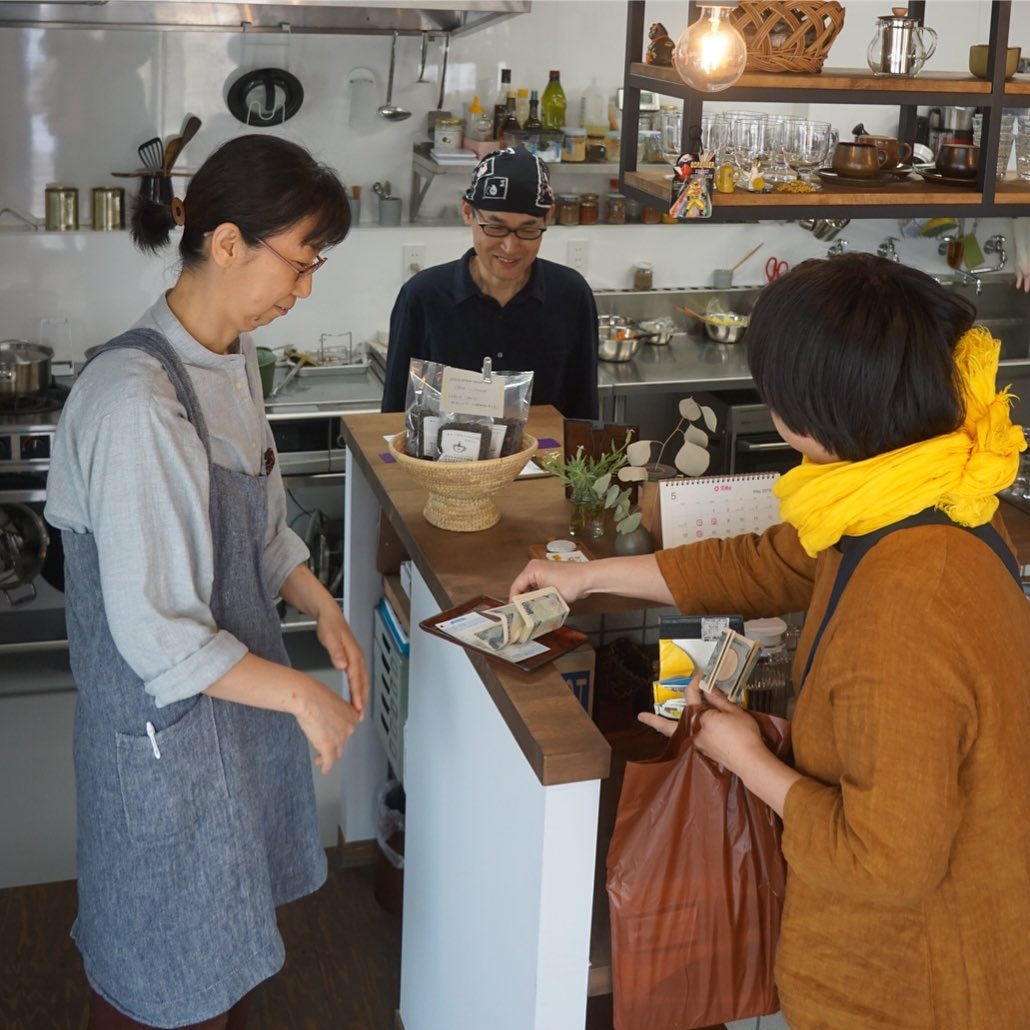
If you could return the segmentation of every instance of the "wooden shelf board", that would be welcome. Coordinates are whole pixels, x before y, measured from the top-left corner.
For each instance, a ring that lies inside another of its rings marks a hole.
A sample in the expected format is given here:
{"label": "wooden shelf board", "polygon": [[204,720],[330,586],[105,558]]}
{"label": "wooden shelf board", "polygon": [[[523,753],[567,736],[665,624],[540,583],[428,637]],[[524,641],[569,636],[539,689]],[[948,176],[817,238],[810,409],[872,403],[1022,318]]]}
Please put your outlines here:
{"label": "wooden shelf board", "polygon": [[1017,74],[1010,80],[1006,81],[1005,86],[1005,94],[1008,96],[1030,96],[1030,74]]}
{"label": "wooden shelf board", "polygon": [[[817,208],[849,206],[911,206],[921,204],[938,204],[945,201],[956,206],[974,206],[982,203],[983,195],[977,191],[930,184],[922,180],[912,180],[874,189],[869,189],[824,185],[822,189],[813,193],[778,193],[760,194],[739,190],[731,194],[713,194],[713,203],[719,208],[768,209],[772,218],[778,207],[785,205]],[[664,174],[646,171],[626,172],[625,183],[647,193],[664,204],[669,202],[670,182],[664,178]],[[1019,195],[1005,201],[1011,203],[1030,203],[1030,182]]]}
{"label": "wooden shelf board", "polygon": [[1023,180],[1016,178],[1010,178],[996,182],[996,189],[995,204],[1030,204],[1030,180]]}
{"label": "wooden shelf board", "polygon": [[[729,89],[748,88],[761,88],[789,90],[825,90],[872,91],[888,94],[933,92],[967,94],[991,94],[991,83],[974,77],[968,73],[942,72],[909,78],[903,77],[876,76],[867,70],[851,68],[824,68],[821,73],[746,73]],[[661,93],[662,84],[676,87],[677,92],[688,89],[674,68],[649,65],[635,61],[631,66],[631,74],[650,81],[650,87]],[[1013,92],[1030,91],[1030,80],[1024,83],[1013,80],[1005,88],[1019,86]]]}

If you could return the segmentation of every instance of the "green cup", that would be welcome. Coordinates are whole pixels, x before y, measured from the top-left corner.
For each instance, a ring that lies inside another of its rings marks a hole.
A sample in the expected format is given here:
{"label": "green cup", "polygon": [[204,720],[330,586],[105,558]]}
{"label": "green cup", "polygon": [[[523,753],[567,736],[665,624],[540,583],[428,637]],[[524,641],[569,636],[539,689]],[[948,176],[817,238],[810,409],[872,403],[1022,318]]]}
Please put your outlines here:
{"label": "green cup", "polygon": [[257,347],[256,350],[263,395],[266,399],[270,394],[273,387],[275,374],[276,356],[273,350],[263,347]]}

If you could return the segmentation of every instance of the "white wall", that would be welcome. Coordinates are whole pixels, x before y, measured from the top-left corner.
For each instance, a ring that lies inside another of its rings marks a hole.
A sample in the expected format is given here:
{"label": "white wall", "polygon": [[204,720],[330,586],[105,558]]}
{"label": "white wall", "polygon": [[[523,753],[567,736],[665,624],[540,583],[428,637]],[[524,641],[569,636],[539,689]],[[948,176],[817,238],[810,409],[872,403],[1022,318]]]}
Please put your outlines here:
{"label": "white wall", "polygon": [[[431,43],[425,83],[416,84],[419,38],[401,38],[393,99],[414,111],[411,119],[395,124],[372,118],[368,128],[352,128],[349,72],[358,67],[371,68],[384,97],[390,38],[362,36],[252,36],[230,33],[64,29],[0,29],[0,83],[5,141],[0,150],[0,204],[42,218],[44,185],[57,181],[79,187],[82,218],[87,220],[90,187],[118,183],[109,173],[138,167],[135,147],[146,138],[176,134],[186,113],[200,115],[204,125],[183,156],[182,167],[194,168],[222,141],[245,130],[225,109],[223,94],[241,69],[280,64],[299,76],[306,90],[303,108],[281,131],[338,168],[346,182],[366,187],[361,226],[339,247],[317,278],[312,298],[262,334],[262,343],[314,346],[321,331],[349,331],[362,338],[386,327],[392,301],[402,281],[401,246],[413,242],[425,244],[429,264],[450,259],[467,247],[467,230],[430,223],[385,230],[375,226],[370,183],[388,178],[408,205],[411,145],[425,136],[425,115],[438,101],[440,45]],[[5,214],[0,225],[0,336],[38,339],[43,317],[70,317],[76,330],[75,352],[126,327],[175,276],[174,252],[155,258],[138,255],[124,233],[31,233],[9,228],[14,222]],[[513,67],[513,82],[542,90],[550,67],[560,68],[572,111],[594,74],[606,92],[622,83],[626,5],[615,0],[536,0],[532,11],[452,41],[445,104],[457,111],[477,92],[487,102],[501,64]],[[773,253],[790,261],[824,253],[826,247],[792,224],[767,223],[745,226],[672,226],[555,228],[546,235],[541,255],[563,262],[570,238],[590,242],[588,277],[597,287],[626,287],[634,259],[655,261],[655,286],[705,285],[711,268],[733,263],[761,239],[767,246],[738,274],[738,282],[760,282],[764,257]],[[928,69],[964,70],[968,44],[986,39],[989,3],[949,0],[928,6],[927,22],[940,31],[942,42]],[[851,0],[843,32],[832,48],[830,65],[862,67],[877,15],[885,13],[880,0]],[[858,105],[824,109],[845,136],[859,119],[871,130],[892,131],[897,109]],[[431,185],[423,210],[430,219],[452,211],[465,184],[462,176],[441,176]],[[844,233],[854,248],[872,249],[897,227],[893,221],[853,222]],[[914,240],[902,244],[902,259],[937,272],[945,268],[932,242]],[[662,19],[675,35],[683,18],[681,3],[649,4],[648,19]],[[1030,3],[1017,3],[1012,41],[1030,40]],[[980,236],[1007,228],[1001,223],[981,227]]]}

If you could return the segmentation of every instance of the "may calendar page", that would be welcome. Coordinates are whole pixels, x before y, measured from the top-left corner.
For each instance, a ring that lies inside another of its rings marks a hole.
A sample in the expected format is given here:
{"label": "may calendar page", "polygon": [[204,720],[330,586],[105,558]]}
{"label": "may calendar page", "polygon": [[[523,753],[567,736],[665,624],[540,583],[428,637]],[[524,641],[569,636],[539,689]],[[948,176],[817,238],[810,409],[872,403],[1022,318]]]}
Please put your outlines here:
{"label": "may calendar page", "polygon": [[723,538],[745,533],[760,533],[780,521],[778,500],[771,491],[779,473],[757,473],[757,474],[666,480],[659,484],[662,544],[666,548],[714,537]]}

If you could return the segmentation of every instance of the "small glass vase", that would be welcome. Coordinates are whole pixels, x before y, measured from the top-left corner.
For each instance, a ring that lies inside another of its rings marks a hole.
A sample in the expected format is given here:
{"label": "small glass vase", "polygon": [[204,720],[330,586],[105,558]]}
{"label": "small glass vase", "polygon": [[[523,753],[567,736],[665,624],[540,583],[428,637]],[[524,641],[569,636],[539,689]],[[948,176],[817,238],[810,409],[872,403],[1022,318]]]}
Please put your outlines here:
{"label": "small glass vase", "polygon": [[569,526],[569,532],[571,536],[583,539],[594,539],[602,537],[605,531],[605,513],[603,505],[603,499],[599,497],[591,490],[588,496],[578,496],[574,494],[570,499],[571,508]]}

